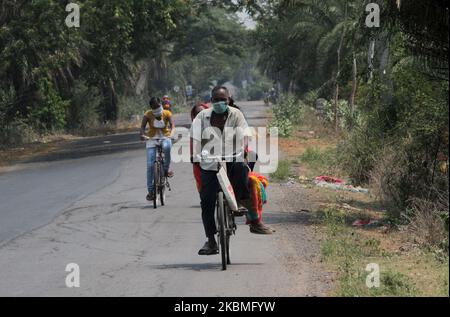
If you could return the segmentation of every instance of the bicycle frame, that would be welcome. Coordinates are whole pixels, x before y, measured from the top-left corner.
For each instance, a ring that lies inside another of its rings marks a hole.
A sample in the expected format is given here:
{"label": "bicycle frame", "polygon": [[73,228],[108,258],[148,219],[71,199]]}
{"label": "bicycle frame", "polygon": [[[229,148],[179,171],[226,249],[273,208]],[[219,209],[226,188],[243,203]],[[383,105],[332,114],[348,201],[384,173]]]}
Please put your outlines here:
{"label": "bicycle frame", "polygon": [[[230,207],[226,199],[224,199],[224,189],[220,186],[217,195],[217,199],[216,205],[217,209],[216,216],[216,223],[218,227],[218,238],[221,252],[222,264],[222,270],[226,270],[227,265],[231,264],[229,247],[230,243],[230,239],[231,235],[235,235],[237,228],[235,221],[235,217],[233,212]],[[207,153],[202,153],[202,159],[217,160],[219,173],[222,168],[227,176],[227,158],[236,158],[241,157],[242,153],[237,154],[239,155],[216,157],[208,157]]]}
{"label": "bicycle frame", "polygon": [[168,179],[164,174],[164,158],[165,158],[161,143],[163,139],[156,139],[156,156],[154,166],[154,178],[153,182],[154,188],[154,197],[153,202],[155,210],[157,207],[157,197],[159,193],[161,205],[164,206],[165,204],[165,188],[167,187],[170,192],[171,188]]}

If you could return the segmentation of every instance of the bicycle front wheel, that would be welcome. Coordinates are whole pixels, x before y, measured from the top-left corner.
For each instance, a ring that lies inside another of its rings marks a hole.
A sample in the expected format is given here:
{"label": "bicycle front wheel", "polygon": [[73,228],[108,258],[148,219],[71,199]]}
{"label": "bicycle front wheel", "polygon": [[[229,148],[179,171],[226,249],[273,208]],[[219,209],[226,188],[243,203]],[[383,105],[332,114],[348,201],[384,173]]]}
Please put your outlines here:
{"label": "bicycle front wheel", "polygon": [[227,261],[227,265],[231,264],[230,255],[230,238],[234,231],[234,218],[231,212],[231,211],[227,205],[225,205],[224,211],[225,209],[226,223],[226,233]]}
{"label": "bicycle front wheel", "polygon": [[154,165],[153,182],[153,205],[155,210],[157,207],[157,200],[159,189],[159,182],[160,174],[159,163],[157,162],[156,161]]}
{"label": "bicycle front wheel", "polygon": [[217,207],[217,214],[219,237],[220,250],[221,254],[222,264],[222,270],[226,270],[227,266],[227,235],[225,225],[225,214],[224,197],[222,192],[218,192]]}
{"label": "bicycle front wheel", "polygon": [[165,204],[165,195],[166,179],[165,175],[163,171],[163,169],[160,165],[160,184],[159,191],[161,206],[164,206]]}

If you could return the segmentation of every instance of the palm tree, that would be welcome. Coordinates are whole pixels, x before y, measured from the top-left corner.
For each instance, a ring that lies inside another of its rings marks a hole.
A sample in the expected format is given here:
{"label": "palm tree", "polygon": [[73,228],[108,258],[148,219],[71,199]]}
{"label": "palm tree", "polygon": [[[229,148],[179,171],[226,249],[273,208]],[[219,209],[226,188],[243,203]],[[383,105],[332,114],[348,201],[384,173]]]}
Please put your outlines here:
{"label": "palm tree", "polygon": [[353,66],[353,87],[350,101],[351,113],[353,109],[356,90],[357,54],[355,44],[359,23],[360,12],[364,8],[359,2],[348,0],[335,0],[327,1],[309,0],[301,1],[287,0],[284,5],[288,7],[294,5],[299,8],[299,13],[298,18],[300,22],[295,23],[291,32],[293,39],[299,34],[308,34],[314,38],[316,61],[316,70],[328,77],[333,84],[334,88],[334,115],[335,127],[337,130],[338,124],[338,102],[340,93],[339,86],[342,69],[342,61],[348,56],[352,56]]}
{"label": "palm tree", "polygon": [[398,25],[407,38],[407,46],[422,66],[427,73],[436,79],[448,81],[449,26],[449,6],[448,1],[430,0],[404,0],[396,2],[396,6],[391,4],[390,9],[390,14],[393,19],[393,23]]}

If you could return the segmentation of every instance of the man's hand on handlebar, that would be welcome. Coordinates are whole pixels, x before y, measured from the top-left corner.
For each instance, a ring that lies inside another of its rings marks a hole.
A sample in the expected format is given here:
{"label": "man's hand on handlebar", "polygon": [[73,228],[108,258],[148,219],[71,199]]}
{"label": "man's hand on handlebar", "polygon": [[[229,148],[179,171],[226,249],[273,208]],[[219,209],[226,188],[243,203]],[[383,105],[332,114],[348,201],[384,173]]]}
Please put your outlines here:
{"label": "man's hand on handlebar", "polygon": [[140,137],[141,142],[142,141],[146,141],[150,139],[148,136],[144,135],[141,134]]}

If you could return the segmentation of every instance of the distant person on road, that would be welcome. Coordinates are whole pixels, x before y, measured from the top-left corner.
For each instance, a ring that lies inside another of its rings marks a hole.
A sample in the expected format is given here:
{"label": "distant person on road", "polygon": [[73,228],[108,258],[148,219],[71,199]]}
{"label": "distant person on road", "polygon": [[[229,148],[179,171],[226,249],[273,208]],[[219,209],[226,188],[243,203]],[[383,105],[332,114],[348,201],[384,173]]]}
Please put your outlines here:
{"label": "distant person on road", "polygon": [[[173,173],[170,169],[171,157],[172,140],[175,129],[172,113],[168,110],[164,110],[160,98],[152,97],[150,101],[151,110],[145,112],[144,117],[142,121],[140,133],[140,139],[143,141],[147,141],[147,181],[148,193],[146,198],[148,201],[152,201],[154,196],[153,183],[153,170],[156,157],[156,145],[159,139],[160,140],[164,154],[164,172],[166,177],[173,177]],[[147,136],[145,132],[147,124],[149,125]]]}
{"label": "distant person on road", "polygon": [[162,101],[162,105],[164,109],[164,110],[168,110],[168,111],[172,112],[172,106],[169,96],[165,95],[164,97],[163,95]]}
{"label": "distant person on road", "polygon": [[[199,255],[210,255],[218,253],[218,246],[215,239],[216,229],[215,217],[216,197],[220,186],[216,175],[218,171],[216,162],[211,162],[195,159],[196,155],[202,152],[206,143],[214,149],[223,149],[223,139],[237,145],[232,149],[234,153],[221,153],[224,155],[236,154],[241,148],[244,149],[247,142],[245,134],[236,133],[230,136],[224,135],[212,135],[210,139],[205,139],[204,132],[214,129],[218,132],[224,133],[225,128],[229,128],[235,132],[238,130],[247,131],[248,125],[241,111],[230,106],[230,96],[227,87],[215,87],[212,92],[211,104],[211,108],[201,111],[194,120],[191,131],[191,141],[194,145],[193,154],[191,160],[194,164],[198,164],[200,168],[200,173],[201,187],[200,192],[202,215],[202,219],[206,236],[208,240],[198,252]],[[227,164],[229,178],[239,205],[249,210],[253,208],[248,181],[249,179],[249,168],[243,161],[234,161]],[[262,223],[261,219],[257,219],[259,221],[250,223],[250,232],[260,234],[271,234],[273,231]],[[212,155],[218,155],[218,153],[209,153]]]}

